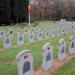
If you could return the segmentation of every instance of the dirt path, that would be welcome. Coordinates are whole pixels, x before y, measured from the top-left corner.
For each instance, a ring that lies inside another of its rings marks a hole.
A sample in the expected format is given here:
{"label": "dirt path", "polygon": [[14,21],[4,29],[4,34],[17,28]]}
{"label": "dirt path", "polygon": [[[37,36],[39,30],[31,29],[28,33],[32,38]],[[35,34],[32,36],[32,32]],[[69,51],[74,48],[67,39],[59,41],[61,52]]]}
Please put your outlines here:
{"label": "dirt path", "polygon": [[59,61],[56,59],[54,59],[53,63],[54,61],[53,66],[53,68],[47,71],[43,71],[42,69],[38,69],[35,73],[34,75],[53,75],[56,70],[60,67],[64,65],[64,64],[68,62],[73,58],[75,58],[75,55],[71,55],[71,56],[68,54],[66,54],[65,59],[63,61]]}

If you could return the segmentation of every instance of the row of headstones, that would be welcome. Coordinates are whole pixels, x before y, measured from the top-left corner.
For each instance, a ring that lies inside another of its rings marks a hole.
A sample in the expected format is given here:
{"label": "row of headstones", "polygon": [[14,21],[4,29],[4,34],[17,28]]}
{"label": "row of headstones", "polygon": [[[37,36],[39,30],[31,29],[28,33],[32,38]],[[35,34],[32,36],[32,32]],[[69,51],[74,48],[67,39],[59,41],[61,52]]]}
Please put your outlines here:
{"label": "row of headstones", "polygon": [[[60,27],[70,26],[70,28],[74,28],[75,26],[75,22],[67,21],[62,19],[58,22],[57,20],[58,24],[56,25],[57,27],[62,26]],[[48,27],[46,26],[42,26],[41,30],[42,29],[43,31],[45,28],[49,28],[49,25]],[[8,29],[10,34],[10,31],[13,31],[12,27],[9,27]],[[17,30],[18,33],[20,31],[20,27],[18,27]],[[29,30],[26,28],[24,28],[24,32],[27,31]],[[37,25],[36,30],[36,31],[39,30],[39,27]],[[0,29],[1,30],[3,30],[1,26]],[[40,25],[40,27],[41,27],[41,26]],[[30,30],[31,30],[31,29],[30,28]]]}
{"label": "row of headstones", "polygon": [[[66,22],[67,23],[63,26],[62,24],[64,23],[63,21],[60,25],[62,26],[59,26],[59,23],[58,26],[55,28],[51,28],[47,27],[49,28],[42,26],[41,31],[38,26],[37,28],[36,26],[36,32],[46,32],[47,35],[49,32],[52,32],[52,36],[54,34],[58,35],[66,33],[65,30],[66,32],[65,27],[66,25],[67,27],[67,28],[71,33],[71,31],[75,31],[75,27],[74,23],[68,22]],[[28,29],[26,28],[24,28],[24,33],[28,33],[29,36],[29,32],[33,32],[34,31],[35,32],[33,28],[31,28],[28,32]],[[0,37],[3,37],[5,35],[4,32],[2,28],[0,28]],[[11,27],[7,29],[9,29],[9,30],[8,34],[11,35],[13,35],[13,29]],[[19,26],[17,29],[17,34],[19,34],[21,32],[21,28]]]}
{"label": "row of headstones", "polygon": [[[3,39],[4,42],[3,47],[6,48],[10,48],[12,46],[11,37],[12,35],[13,37],[12,31],[10,31],[10,35],[6,35]],[[23,33],[20,33],[20,31],[17,35],[18,39],[17,37],[17,44],[19,45],[23,45],[24,43],[24,37]],[[35,42],[34,39],[34,31],[32,31],[28,34],[29,38],[29,43],[34,43]],[[43,38],[41,30],[39,33],[38,31],[38,40],[42,40]],[[51,38],[49,36],[49,31],[47,31],[46,34],[45,38],[47,39]],[[52,32],[52,37],[55,37],[55,31]],[[65,31],[63,29],[62,34],[65,35]],[[60,36],[60,31],[58,31],[57,35]]]}
{"label": "row of headstones", "polygon": [[[36,32],[40,33],[41,32],[46,32],[46,35],[49,34],[50,31],[53,35],[54,34],[58,35],[62,33],[62,35],[64,31],[65,32],[64,28],[60,29],[60,28],[55,29],[51,28],[53,29],[46,28],[46,31],[44,27],[43,26],[41,30],[38,29],[40,28],[36,28]],[[29,33],[34,32],[35,32],[33,28],[28,31],[28,29],[26,27],[24,30],[24,33],[29,35]],[[0,29],[0,37],[3,37],[5,34],[3,30],[4,29]],[[13,29],[11,28],[9,28],[9,33],[8,34],[13,36]],[[20,28],[17,29],[17,34],[22,33]],[[61,30],[62,30],[62,31],[61,32]]]}
{"label": "row of headstones", "polygon": [[[20,75],[34,75],[33,66],[33,55],[31,51],[27,50],[28,51],[23,51],[18,54],[16,58],[17,59],[18,73]],[[42,70],[48,71],[47,70],[52,68],[53,64],[53,48],[51,44],[48,43],[44,45],[42,49],[42,58],[43,56],[42,65]],[[65,59],[66,51],[66,41],[63,39],[62,38],[59,42],[59,46],[58,55],[58,60],[61,61],[64,59]],[[69,47],[69,53],[72,54],[75,52],[74,49],[75,51],[75,38],[73,35],[70,40],[70,47],[69,45],[70,49]]]}
{"label": "row of headstones", "polygon": [[[3,47],[6,48],[10,48],[12,44],[11,40],[11,36],[13,36],[13,32],[11,28],[9,33],[11,34],[9,35],[6,34],[3,39],[4,41]],[[17,35],[18,39],[17,37],[17,44],[19,45],[23,45],[24,43],[24,36],[22,32],[21,34],[19,30],[18,29]],[[35,35],[34,37],[34,32],[32,28],[32,32],[31,30],[28,34],[29,38],[29,43],[31,43],[35,42],[34,39]],[[42,32],[44,30],[43,28],[41,32],[40,30],[37,35],[38,35],[37,38],[38,36],[38,40],[42,40],[43,39]],[[54,31],[56,30],[52,30],[52,37],[55,37],[55,35],[56,37],[55,32],[57,32],[57,36],[61,36],[60,35],[60,30]],[[48,39],[50,38],[49,34],[50,32],[48,29],[46,32],[45,38]],[[64,29],[62,29],[62,35],[65,35],[66,34]],[[3,36],[3,32],[1,30],[0,34],[2,38]],[[26,31],[27,33],[27,30]]]}
{"label": "row of headstones", "polygon": [[[10,48],[12,45],[11,39],[12,41],[12,39],[10,35],[6,35],[3,39],[3,44],[4,42],[3,47],[6,48]],[[18,35],[17,33],[17,44],[19,45],[23,45],[24,43],[24,37],[23,33],[19,33]],[[35,42],[34,39],[34,32],[32,30],[29,34],[29,43],[34,43]],[[42,32],[38,32],[38,37],[37,35],[38,39],[38,40],[42,40],[43,39]],[[45,38],[47,39],[51,38],[49,36],[49,31],[47,31],[46,34]],[[55,33],[53,31],[52,37],[55,37]],[[64,35],[65,34],[64,30],[62,34]],[[58,32],[58,35],[60,35],[60,32]],[[11,33],[11,35],[12,35],[12,34]]]}
{"label": "row of headstones", "polygon": [[58,21],[57,24],[62,27],[64,27],[70,32],[75,32],[75,22],[74,21],[70,21],[60,20],[62,21]]}
{"label": "row of headstones", "polygon": [[[75,27],[74,23],[68,22],[65,23],[68,23],[63,26],[62,24],[65,22],[63,22],[62,21],[60,25],[58,24],[57,28],[51,29],[52,28],[42,26],[41,30],[40,31],[43,31],[41,32],[46,31],[44,32],[52,30],[50,31],[52,31],[56,30],[54,31],[57,32],[58,35],[59,31],[63,30],[65,26],[70,26],[66,28],[70,28],[70,31],[74,29]],[[28,29],[26,28],[24,28],[24,33],[26,33],[30,31],[33,30],[31,31],[35,30],[32,28],[28,31]],[[10,27],[7,29],[9,30],[9,34],[12,34],[13,33],[13,29]],[[3,35],[4,32],[2,28],[0,28],[0,35]],[[17,29],[17,33],[21,32],[21,28],[19,26]],[[36,33],[37,31],[38,33],[39,29],[38,25],[36,28]],[[61,28],[59,28],[60,26],[61,25]],[[63,27],[63,28],[62,29],[62,27]],[[45,29],[46,29],[47,30],[45,30]],[[64,29],[64,31],[65,31],[65,30]]]}

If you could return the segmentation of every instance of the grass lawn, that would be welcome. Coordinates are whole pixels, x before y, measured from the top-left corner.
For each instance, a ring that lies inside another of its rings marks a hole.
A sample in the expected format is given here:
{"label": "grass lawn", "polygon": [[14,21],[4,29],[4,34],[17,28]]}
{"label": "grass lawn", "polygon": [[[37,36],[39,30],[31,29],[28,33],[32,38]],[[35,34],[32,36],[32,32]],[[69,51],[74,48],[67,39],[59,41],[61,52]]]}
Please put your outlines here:
{"label": "grass lawn", "polygon": [[67,63],[65,64],[56,71],[54,75],[75,75],[75,58],[73,59]]}
{"label": "grass lawn", "polygon": [[[42,49],[43,45],[47,43],[51,43],[53,46],[54,57],[56,58],[57,57],[58,49],[58,41],[62,38],[66,40],[67,42],[67,47],[66,52],[68,50],[69,46],[69,39],[71,34],[68,34],[64,36],[62,35],[58,37],[53,37],[55,38],[49,37],[51,38],[47,40],[43,40],[32,44],[25,44],[16,48],[13,48],[7,49],[4,51],[0,52],[0,75],[18,75],[17,71],[16,56],[20,51],[24,50],[28,50],[28,49],[32,51],[34,60],[34,70],[37,70],[40,66],[41,68],[42,60]],[[13,36],[13,40],[12,38],[13,42],[13,45],[16,44],[16,40],[17,40],[16,36]],[[0,48],[2,48],[2,43],[3,45],[2,39],[0,39]],[[56,74],[55,72],[55,75],[61,75],[63,74],[59,72],[59,69]],[[16,29],[17,28],[13,27],[14,31],[14,35],[16,33]],[[7,27],[5,27],[6,32],[7,31]],[[62,69],[61,67],[60,71],[63,72],[61,71]],[[74,59],[73,62],[75,61]],[[65,66],[64,68],[66,68]],[[36,36],[36,33],[35,34]],[[44,33],[43,34],[44,36]],[[36,40],[36,37],[35,38]],[[73,64],[74,66],[74,63]],[[68,70],[69,72],[69,69]]]}

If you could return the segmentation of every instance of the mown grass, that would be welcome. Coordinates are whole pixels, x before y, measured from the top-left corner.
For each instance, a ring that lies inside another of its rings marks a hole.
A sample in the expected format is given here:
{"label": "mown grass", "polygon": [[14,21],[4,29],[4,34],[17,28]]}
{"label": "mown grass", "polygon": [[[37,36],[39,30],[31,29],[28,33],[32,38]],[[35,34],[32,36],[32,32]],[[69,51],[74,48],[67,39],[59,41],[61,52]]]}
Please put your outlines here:
{"label": "mown grass", "polygon": [[57,70],[54,74],[55,75],[75,75],[75,58],[69,61],[69,62],[65,64]]}

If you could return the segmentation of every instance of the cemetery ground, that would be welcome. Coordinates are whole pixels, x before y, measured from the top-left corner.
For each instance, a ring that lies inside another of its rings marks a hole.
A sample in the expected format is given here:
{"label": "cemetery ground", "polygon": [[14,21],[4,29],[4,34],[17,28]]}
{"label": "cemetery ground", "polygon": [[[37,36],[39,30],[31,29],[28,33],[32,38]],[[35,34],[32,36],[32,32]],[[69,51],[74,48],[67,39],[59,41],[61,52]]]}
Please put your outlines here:
{"label": "cemetery ground", "polygon": [[[3,41],[4,40],[0,39],[0,51],[1,49],[0,54],[0,75],[18,75],[17,71],[16,56],[17,54],[23,50],[28,50],[28,49],[32,51],[33,55],[34,63],[34,69],[35,71],[41,67],[42,61],[42,49],[43,45],[47,43],[51,43],[53,47],[54,58],[57,58],[58,50],[58,41],[62,38],[66,40],[67,42],[67,47],[66,51],[68,51],[69,47],[69,39],[71,35],[72,34],[66,34],[65,36],[63,35],[57,36],[52,38],[51,36],[49,39],[44,39],[40,41],[37,41],[35,43],[31,44],[28,43],[28,39],[27,38],[28,36],[25,37],[25,41],[26,43],[24,45],[20,46],[7,49],[3,49],[2,47],[3,43]],[[72,58],[74,59],[70,59],[72,60],[68,62],[62,66],[54,72],[54,75],[72,75],[70,74],[75,75],[75,68],[74,70],[75,66],[75,58]],[[12,26],[12,27],[14,30],[14,35],[12,41],[12,42],[14,46],[18,43],[15,42],[17,42],[17,38],[16,33],[17,27],[16,26]],[[6,26],[2,27],[6,30],[4,31],[7,31],[8,27],[9,26]],[[21,30],[23,31],[23,26],[21,26]],[[43,38],[45,34],[46,33],[43,33]],[[52,25],[49,26],[52,27]],[[35,35],[36,36],[36,32]],[[36,37],[35,38],[36,41]]]}

